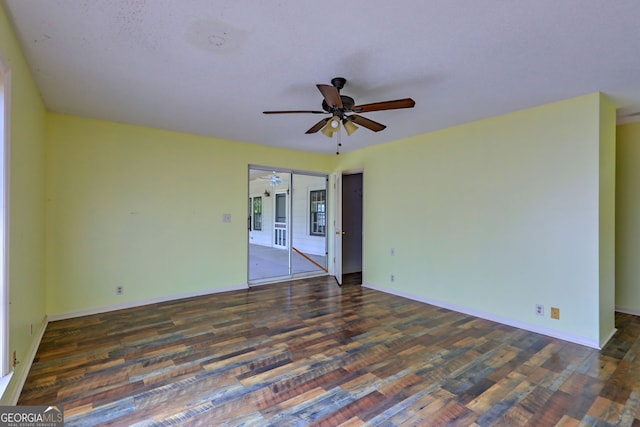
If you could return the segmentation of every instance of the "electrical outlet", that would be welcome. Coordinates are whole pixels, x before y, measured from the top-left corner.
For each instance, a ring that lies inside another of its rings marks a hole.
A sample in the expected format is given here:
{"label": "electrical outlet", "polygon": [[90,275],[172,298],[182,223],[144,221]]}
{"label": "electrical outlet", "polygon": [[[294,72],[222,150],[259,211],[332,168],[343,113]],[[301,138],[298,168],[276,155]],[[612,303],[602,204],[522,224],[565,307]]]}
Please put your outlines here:
{"label": "electrical outlet", "polygon": [[116,289],[116,294],[118,295],[122,295],[123,293],[123,286],[117,286]]}
{"label": "electrical outlet", "polygon": [[535,309],[535,311],[536,315],[540,316],[544,316],[544,305],[540,304],[536,304]]}
{"label": "electrical outlet", "polygon": [[551,318],[554,319],[559,320],[560,318],[560,309],[555,307],[551,307]]}

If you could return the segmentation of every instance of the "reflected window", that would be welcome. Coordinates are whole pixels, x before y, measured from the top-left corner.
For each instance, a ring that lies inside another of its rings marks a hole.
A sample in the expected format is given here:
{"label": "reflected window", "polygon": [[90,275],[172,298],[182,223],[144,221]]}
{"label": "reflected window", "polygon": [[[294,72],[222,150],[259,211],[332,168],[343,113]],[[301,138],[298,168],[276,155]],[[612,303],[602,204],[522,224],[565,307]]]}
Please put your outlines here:
{"label": "reflected window", "polygon": [[262,197],[253,197],[253,208],[252,212],[253,222],[253,230],[262,230]]}
{"label": "reflected window", "polygon": [[319,236],[325,236],[326,230],[326,190],[313,190],[309,192],[310,196],[310,235]]}
{"label": "reflected window", "polygon": [[278,223],[286,223],[286,194],[282,193],[277,193],[275,200],[275,221]]}

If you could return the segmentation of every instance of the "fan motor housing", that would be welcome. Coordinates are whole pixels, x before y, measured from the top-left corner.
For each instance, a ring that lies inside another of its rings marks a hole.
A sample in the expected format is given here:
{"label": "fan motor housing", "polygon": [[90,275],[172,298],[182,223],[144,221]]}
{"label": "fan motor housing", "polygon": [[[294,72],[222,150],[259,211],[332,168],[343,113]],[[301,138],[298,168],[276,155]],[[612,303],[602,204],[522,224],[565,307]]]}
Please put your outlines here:
{"label": "fan motor housing", "polygon": [[[355,102],[353,98],[345,95],[340,95],[341,100],[344,107],[338,110],[344,112],[351,111],[353,107],[355,104]],[[324,99],[322,102],[322,107],[324,111],[326,111],[330,113],[334,113],[333,109],[332,108],[328,106],[327,102]]]}

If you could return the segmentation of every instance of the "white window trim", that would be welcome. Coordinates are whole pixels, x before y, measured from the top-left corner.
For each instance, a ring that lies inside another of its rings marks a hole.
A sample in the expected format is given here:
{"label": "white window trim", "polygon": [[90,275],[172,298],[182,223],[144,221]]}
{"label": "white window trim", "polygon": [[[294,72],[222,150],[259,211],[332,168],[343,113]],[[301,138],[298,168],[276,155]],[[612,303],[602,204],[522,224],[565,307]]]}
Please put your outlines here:
{"label": "white window trim", "polygon": [[[264,197],[261,193],[260,195],[255,195],[250,197],[250,211],[251,231],[263,232],[263,215]],[[255,228],[254,205],[255,199],[261,199],[260,224],[260,229]]]}
{"label": "white window trim", "polygon": [[[326,186],[308,186],[307,189],[307,235],[311,237],[326,238],[328,234],[327,233],[327,223],[328,219],[327,208],[327,196],[328,192]],[[317,191],[322,191],[323,189],[325,192],[325,234],[316,234],[312,233],[311,220],[311,193]]]}

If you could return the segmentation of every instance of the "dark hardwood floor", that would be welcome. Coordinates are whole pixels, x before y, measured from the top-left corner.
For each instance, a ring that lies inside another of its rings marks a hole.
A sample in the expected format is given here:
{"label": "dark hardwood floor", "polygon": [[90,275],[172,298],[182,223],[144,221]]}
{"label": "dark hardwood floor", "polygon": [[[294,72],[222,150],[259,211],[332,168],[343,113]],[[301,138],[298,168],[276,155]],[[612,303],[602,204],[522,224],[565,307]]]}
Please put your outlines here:
{"label": "dark hardwood floor", "polygon": [[604,350],[600,351],[394,296],[356,285],[337,286],[333,278],[321,277],[152,305],[49,323],[19,401],[21,405],[63,405],[66,426],[131,425],[277,426],[396,425],[524,426],[586,426],[640,425],[640,318],[617,313],[617,334]]}

